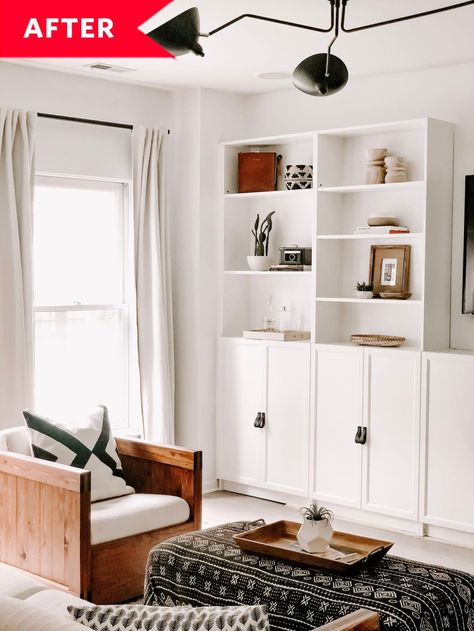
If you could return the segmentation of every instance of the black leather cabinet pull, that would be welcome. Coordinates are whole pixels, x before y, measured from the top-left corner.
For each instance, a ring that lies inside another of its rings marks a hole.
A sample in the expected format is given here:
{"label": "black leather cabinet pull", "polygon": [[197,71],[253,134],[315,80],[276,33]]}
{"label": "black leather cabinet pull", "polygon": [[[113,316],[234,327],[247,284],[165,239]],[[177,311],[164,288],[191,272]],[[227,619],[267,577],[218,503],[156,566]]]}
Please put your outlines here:
{"label": "black leather cabinet pull", "polygon": [[254,427],[259,429],[264,428],[265,424],[265,413],[261,412],[259,412],[254,422]]}
{"label": "black leather cabinet pull", "polygon": [[355,437],[355,443],[360,444],[365,444],[367,439],[367,428],[365,427],[358,426],[357,431]]}

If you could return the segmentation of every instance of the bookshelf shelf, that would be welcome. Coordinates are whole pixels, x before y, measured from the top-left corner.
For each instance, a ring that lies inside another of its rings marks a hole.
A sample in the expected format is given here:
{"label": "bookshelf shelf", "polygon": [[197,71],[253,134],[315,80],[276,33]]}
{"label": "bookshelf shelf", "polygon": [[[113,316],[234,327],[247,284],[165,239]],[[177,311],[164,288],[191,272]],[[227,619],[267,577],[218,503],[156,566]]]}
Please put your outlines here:
{"label": "bookshelf shelf", "polygon": [[384,193],[410,191],[422,189],[425,185],[425,181],[410,181],[406,182],[381,184],[366,184],[354,185],[332,186],[321,186],[317,189],[319,193],[335,193],[339,194],[358,193]]}
{"label": "bookshelf shelf", "polygon": [[421,305],[423,301],[415,299],[399,300],[377,298],[367,299],[362,299],[343,297],[318,297],[316,302],[339,303],[351,303],[369,305],[383,305],[392,306]]}
{"label": "bookshelf shelf", "polygon": [[275,272],[267,271],[238,270],[226,270],[223,275],[259,276],[266,276],[277,277],[281,276],[304,277],[311,277],[312,273],[311,271],[298,271],[300,272],[284,271]]}
{"label": "bookshelf shelf", "polygon": [[387,240],[397,240],[401,239],[404,240],[411,239],[411,240],[423,238],[423,233],[414,233],[392,234],[369,233],[367,234],[324,234],[316,236],[318,240],[360,240],[364,241]]}
{"label": "bookshelf shelf", "polygon": [[292,199],[297,200],[303,197],[308,197],[314,194],[314,189],[303,189],[301,190],[281,190],[261,192],[245,193],[228,193],[223,196],[227,200],[253,200],[276,199]]}

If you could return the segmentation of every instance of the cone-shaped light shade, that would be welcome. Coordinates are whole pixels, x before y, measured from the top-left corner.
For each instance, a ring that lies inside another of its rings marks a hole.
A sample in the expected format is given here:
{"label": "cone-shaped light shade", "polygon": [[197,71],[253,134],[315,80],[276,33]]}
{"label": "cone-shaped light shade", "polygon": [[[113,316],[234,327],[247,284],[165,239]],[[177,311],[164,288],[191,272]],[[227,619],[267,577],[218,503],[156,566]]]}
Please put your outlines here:
{"label": "cone-shaped light shade", "polygon": [[336,56],[330,54],[329,61],[329,76],[326,77],[327,52],[309,56],[298,65],[293,74],[293,82],[296,88],[312,96],[329,96],[341,90],[346,84],[348,80],[348,71],[346,66],[343,61]]}
{"label": "cone-shaped light shade", "polygon": [[196,55],[204,56],[204,51],[199,43],[200,29],[200,21],[198,8],[194,7],[178,15],[164,24],[147,33],[148,36],[176,57],[193,51]]}

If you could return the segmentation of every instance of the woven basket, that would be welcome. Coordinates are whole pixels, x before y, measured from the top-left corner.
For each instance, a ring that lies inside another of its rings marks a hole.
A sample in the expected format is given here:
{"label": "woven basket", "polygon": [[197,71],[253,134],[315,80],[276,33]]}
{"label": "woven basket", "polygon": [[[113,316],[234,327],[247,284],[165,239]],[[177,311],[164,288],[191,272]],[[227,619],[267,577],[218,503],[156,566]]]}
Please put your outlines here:
{"label": "woven basket", "polygon": [[357,334],[355,335],[351,335],[351,342],[360,345],[365,346],[388,347],[398,347],[402,346],[406,342],[406,338],[402,337],[381,335],[365,334]]}

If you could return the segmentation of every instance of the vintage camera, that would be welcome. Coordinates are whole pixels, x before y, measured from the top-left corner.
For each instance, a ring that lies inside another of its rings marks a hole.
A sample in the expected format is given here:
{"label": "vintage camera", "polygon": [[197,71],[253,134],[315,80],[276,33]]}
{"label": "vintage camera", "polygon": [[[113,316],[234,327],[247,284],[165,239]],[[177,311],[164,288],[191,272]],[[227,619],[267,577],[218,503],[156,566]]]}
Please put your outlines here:
{"label": "vintage camera", "polygon": [[312,248],[308,247],[302,247],[295,245],[296,246],[280,247],[280,265],[296,265],[311,266],[312,262]]}

